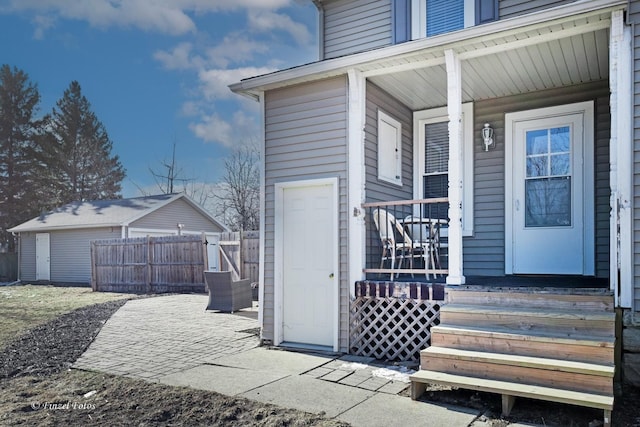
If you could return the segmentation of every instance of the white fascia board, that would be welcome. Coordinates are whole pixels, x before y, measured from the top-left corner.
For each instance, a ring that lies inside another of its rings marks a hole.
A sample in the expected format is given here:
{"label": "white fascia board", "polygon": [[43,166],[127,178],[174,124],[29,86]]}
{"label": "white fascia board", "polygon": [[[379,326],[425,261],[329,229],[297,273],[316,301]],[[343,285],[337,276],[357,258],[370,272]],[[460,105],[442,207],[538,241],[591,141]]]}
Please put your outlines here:
{"label": "white fascia board", "polygon": [[556,7],[491,23],[475,26],[444,34],[345,56],[304,65],[260,76],[249,78],[228,86],[235,93],[256,97],[258,92],[288,85],[346,74],[349,69],[396,57],[400,59],[404,56],[431,49],[444,50],[461,46],[474,39],[497,35],[501,37],[520,32],[526,27],[527,32],[533,30],[573,20],[578,16],[583,17],[592,16],[626,7],[628,0],[583,0]]}
{"label": "white fascia board", "polygon": [[121,228],[123,223],[102,223],[98,224],[82,224],[64,225],[54,226],[32,227],[20,227],[20,226],[10,229],[6,230],[13,233],[38,232],[61,231],[64,230],[91,229],[95,229],[115,227]]}

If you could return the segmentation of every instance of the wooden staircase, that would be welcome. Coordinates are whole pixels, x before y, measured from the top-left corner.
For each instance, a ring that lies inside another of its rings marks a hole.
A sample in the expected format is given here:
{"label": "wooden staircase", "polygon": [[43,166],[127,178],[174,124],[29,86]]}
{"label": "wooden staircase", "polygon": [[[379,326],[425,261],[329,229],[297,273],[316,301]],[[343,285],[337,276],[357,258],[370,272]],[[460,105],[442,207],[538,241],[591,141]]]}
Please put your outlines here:
{"label": "wooden staircase", "polygon": [[411,389],[412,399],[418,399],[425,390],[427,382],[502,394],[502,414],[508,417],[516,397],[533,398],[602,409],[604,413],[604,426],[610,426],[614,399],[615,343],[615,327],[616,319],[612,294],[602,290],[576,289],[459,287],[448,290],[448,303],[440,308],[440,325],[431,328],[431,347],[421,351],[421,369],[411,377],[412,385]]}

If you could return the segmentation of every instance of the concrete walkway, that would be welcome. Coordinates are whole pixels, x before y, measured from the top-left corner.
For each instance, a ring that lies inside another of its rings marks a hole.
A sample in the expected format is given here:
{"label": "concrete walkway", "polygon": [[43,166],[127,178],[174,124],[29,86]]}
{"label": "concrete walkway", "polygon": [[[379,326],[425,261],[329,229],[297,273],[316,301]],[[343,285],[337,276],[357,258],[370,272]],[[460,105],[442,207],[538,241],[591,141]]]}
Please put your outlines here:
{"label": "concrete walkway", "polygon": [[315,413],[324,412],[327,417],[339,419],[355,426],[389,426],[402,425],[479,427],[483,425],[476,410],[411,401],[407,394],[407,376],[395,368],[376,365],[372,359],[349,356],[335,357],[259,347],[257,309],[251,309],[232,314],[205,311],[208,297],[201,295],[175,295],[133,300],[129,301],[110,318],[89,348],[75,364],[74,368],[98,371],[172,385],[178,385],[214,391],[231,396],[241,396],[258,401]]}

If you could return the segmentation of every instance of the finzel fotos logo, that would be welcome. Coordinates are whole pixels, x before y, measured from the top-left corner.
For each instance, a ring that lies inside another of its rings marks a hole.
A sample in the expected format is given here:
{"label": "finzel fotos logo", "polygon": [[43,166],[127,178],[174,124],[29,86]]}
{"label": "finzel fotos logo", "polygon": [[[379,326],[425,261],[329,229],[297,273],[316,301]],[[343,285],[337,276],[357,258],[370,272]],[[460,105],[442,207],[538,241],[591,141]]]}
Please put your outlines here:
{"label": "finzel fotos logo", "polygon": [[45,410],[49,411],[56,410],[96,410],[96,405],[91,403],[81,402],[74,402],[68,401],[63,403],[59,402],[54,403],[48,402],[35,402],[31,403],[31,407],[34,411],[41,410]]}

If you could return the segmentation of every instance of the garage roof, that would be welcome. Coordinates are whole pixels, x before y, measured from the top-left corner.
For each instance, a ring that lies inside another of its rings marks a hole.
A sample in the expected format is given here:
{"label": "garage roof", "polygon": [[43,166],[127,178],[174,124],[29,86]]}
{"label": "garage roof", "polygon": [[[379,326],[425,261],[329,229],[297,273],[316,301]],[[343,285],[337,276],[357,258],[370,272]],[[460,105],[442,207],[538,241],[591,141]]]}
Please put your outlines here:
{"label": "garage roof", "polygon": [[131,223],[181,198],[214,223],[227,230],[226,226],[217,220],[213,216],[187,196],[182,194],[166,194],[124,199],[88,201],[84,202],[73,202],[41,215],[8,230],[14,233],[34,231],[55,230],[103,227],[118,227],[127,226]]}

